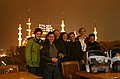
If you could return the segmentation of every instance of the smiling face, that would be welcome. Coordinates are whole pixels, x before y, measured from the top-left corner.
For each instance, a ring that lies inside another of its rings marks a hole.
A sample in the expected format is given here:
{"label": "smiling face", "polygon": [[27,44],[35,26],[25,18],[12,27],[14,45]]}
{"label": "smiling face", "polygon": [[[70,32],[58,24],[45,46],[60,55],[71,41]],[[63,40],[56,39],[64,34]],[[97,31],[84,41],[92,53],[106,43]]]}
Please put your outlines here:
{"label": "smiling face", "polygon": [[35,37],[38,39],[40,39],[42,34],[41,32],[36,32]]}
{"label": "smiling face", "polygon": [[56,39],[55,38],[54,34],[50,34],[47,38],[48,39],[50,43],[54,43],[52,42]]}
{"label": "smiling face", "polygon": [[63,36],[63,40],[66,41],[67,41],[67,34],[64,34]]}
{"label": "smiling face", "polygon": [[95,40],[94,36],[91,36],[89,39],[89,40],[91,43],[95,42]]}
{"label": "smiling face", "polygon": [[81,29],[79,33],[80,33],[81,36],[85,36],[86,30],[85,29]]}
{"label": "smiling face", "polygon": [[60,35],[60,32],[56,30],[54,33],[55,33],[56,39],[58,39]]}
{"label": "smiling face", "polygon": [[75,35],[74,34],[70,34],[69,37],[70,41],[74,41],[75,39]]}

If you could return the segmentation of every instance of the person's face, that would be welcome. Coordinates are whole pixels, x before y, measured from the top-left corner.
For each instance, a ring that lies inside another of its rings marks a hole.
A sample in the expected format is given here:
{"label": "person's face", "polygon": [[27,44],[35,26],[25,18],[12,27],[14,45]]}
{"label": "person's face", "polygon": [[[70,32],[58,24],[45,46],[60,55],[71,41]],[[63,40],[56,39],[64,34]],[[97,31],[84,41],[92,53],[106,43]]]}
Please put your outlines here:
{"label": "person's face", "polygon": [[75,38],[74,34],[70,34],[69,37],[70,41],[74,41],[75,39]]}
{"label": "person's face", "polygon": [[59,37],[60,36],[60,32],[58,31],[53,32],[55,33],[56,37]]}
{"label": "person's face", "polygon": [[51,34],[47,37],[51,44],[53,42],[55,38],[54,34]]}
{"label": "person's face", "polygon": [[66,41],[67,41],[67,34],[64,34],[63,36],[63,40]]}
{"label": "person's face", "polygon": [[86,31],[84,30],[86,29],[82,29],[80,32],[81,37],[82,36],[85,36]]}
{"label": "person's face", "polygon": [[115,55],[116,57],[120,57],[120,53],[116,53]]}
{"label": "person's face", "polygon": [[94,36],[91,36],[89,40],[92,44],[95,40]]}
{"label": "person's face", "polygon": [[40,39],[40,38],[42,34],[41,32],[37,32],[35,35],[36,38],[39,39]]}

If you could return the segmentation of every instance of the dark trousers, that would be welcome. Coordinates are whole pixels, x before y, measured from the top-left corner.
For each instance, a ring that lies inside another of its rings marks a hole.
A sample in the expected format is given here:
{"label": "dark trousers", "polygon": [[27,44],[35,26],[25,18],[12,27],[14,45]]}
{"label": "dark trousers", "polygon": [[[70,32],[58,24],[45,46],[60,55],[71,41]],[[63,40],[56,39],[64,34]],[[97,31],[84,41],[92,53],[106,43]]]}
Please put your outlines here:
{"label": "dark trousers", "polygon": [[52,66],[47,66],[47,68],[43,68],[43,75],[44,79],[62,79],[62,77],[60,71],[58,67],[58,65],[50,65]]}
{"label": "dark trousers", "polygon": [[29,72],[38,76],[43,76],[43,71],[42,67],[28,67],[28,72]]}

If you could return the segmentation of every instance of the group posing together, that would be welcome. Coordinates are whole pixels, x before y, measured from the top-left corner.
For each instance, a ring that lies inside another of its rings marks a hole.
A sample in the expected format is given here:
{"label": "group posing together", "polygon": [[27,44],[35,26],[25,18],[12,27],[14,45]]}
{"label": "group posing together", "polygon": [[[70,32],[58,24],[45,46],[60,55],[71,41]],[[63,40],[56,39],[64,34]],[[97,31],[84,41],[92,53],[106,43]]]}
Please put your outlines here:
{"label": "group posing together", "polygon": [[[84,57],[85,51],[91,46],[99,45],[99,43],[95,41],[95,35],[93,34],[89,34],[89,36],[87,36],[85,35],[86,31],[86,29],[82,27],[78,30],[78,31],[80,35],[77,37],[76,38],[74,32],[70,32],[68,35],[66,32],[59,33],[61,32],[58,30],[54,30],[53,32],[49,32],[46,36],[44,42],[42,39],[41,41],[42,30],[40,28],[36,28],[34,32],[35,36],[35,37],[28,39],[28,42],[26,46],[25,55],[28,71],[29,72],[39,76],[43,76],[44,79],[62,79],[61,70],[61,62],[68,61],[78,61],[82,63],[84,63],[85,62],[81,62]],[[81,70],[84,70],[85,68],[86,67],[81,67]],[[99,48],[95,48],[95,47],[91,49],[98,49],[99,51]]]}

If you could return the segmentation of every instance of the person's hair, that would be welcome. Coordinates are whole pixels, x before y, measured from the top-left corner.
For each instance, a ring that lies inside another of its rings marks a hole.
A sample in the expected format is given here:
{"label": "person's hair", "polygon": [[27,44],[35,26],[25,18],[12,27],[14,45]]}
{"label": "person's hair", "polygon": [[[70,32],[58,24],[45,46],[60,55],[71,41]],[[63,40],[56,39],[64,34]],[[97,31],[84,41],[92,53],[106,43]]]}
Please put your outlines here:
{"label": "person's hair", "polygon": [[[50,34],[54,34],[54,36],[55,36],[54,32],[48,32],[48,33],[45,37],[45,42],[48,43],[49,43],[49,39],[47,38]],[[55,40],[55,39],[54,38],[54,40]]]}
{"label": "person's hair", "polygon": [[84,29],[86,33],[86,29],[84,27],[80,27],[82,28],[79,28],[78,32],[80,33],[81,30]]}
{"label": "person's hair", "polygon": [[71,34],[73,34],[75,36],[74,32],[70,32],[68,35],[68,39],[69,39]]}
{"label": "person's hair", "polygon": [[60,35],[59,40],[63,40],[63,35],[68,34],[66,32],[62,32]]}
{"label": "person's hair", "polygon": [[40,28],[36,28],[34,31],[34,34],[38,33],[36,32],[41,32],[42,35],[42,30]]}
{"label": "person's hair", "polygon": [[95,39],[95,34],[91,33],[92,34],[89,34],[88,38],[89,40],[92,35]]}
{"label": "person's hair", "polygon": [[[60,31],[56,29],[53,31],[54,35],[57,30],[60,34]],[[55,34],[55,39],[57,39],[56,35]]]}
{"label": "person's hair", "polygon": [[55,29],[53,32],[57,31],[60,32],[59,30]]}

